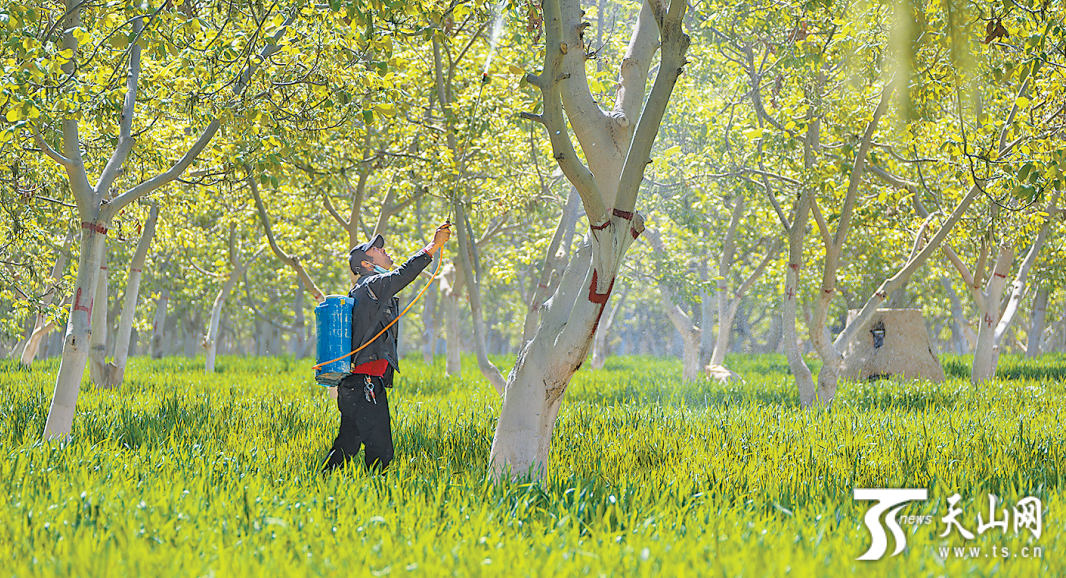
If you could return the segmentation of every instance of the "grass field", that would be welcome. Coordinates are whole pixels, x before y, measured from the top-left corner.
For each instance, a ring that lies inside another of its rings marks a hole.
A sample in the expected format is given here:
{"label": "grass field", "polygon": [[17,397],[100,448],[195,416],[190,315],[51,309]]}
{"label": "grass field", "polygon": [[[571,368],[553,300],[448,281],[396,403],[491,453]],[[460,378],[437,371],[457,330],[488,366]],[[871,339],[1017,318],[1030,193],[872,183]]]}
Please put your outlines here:
{"label": "grass field", "polygon": [[[580,370],[570,387],[556,428],[548,477],[543,483],[493,482],[486,477],[488,454],[500,400],[470,362],[462,379],[444,379],[442,358],[433,367],[408,359],[391,396],[397,457],[386,477],[366,474],[359,462],[325,477],[318,471],[340,419],[323,390],[313,383],[307,360],[221,358],[215,376],[204,376],[202,359],[133,359],[122,391],[82,390],[71,443],[39,445],[58,362],[43,362],[27,373],[6,360],[0,366],[0,505],[0,548],[8,565],[0,575],[270,576],[293,575],[616,575],[837,576],[853,573],[875,576],[1066,575],[1063,412],[1066,407],[1066,357],[1050,355],[1032,363],[1004,357],[999,381],[977,389],[969,384],[967,358],[945,358],[946,384],[890,382],[844,384],[831,411],[801,411],[783,357],[731,357],[726,363],[746,377],[746,384],[680,383],[680,362],[653,358],[613,358],[602,371]],[[930,499],[905,506],[900,515],[908,546],[902,554],[872,562],[855,560],[871,545],[863,517],[871,504],[851,497],[854,487],[928,488]],[[949,495],[960,494],[961,524],[977,534],[977,516],[989,517],[988,493],[997,495],[1006,509],[1029,495],[1043,500],[1042,536],[1026,531],[992,529],[970,540],[944,533]],[[976,559],[944,555],[943,547],[983,548]],[[932,524],[907,524],[910,515],[931,516]]]}

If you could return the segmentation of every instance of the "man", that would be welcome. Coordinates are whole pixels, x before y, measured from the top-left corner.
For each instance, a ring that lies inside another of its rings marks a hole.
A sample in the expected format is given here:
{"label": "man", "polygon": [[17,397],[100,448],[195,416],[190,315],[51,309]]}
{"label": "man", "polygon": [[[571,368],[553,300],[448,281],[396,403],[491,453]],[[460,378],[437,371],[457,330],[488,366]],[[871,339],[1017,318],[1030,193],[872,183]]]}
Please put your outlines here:
{"label": "man", "polygon": [[384,470],[393,457],[394,450],[386,388],[391,388],[394,372],[399,370],[397,352],[398,328],[395,324],[375,339],[378,334],[399,315],[399,300],[395,295],[413,281],[432,260],[433,256],[450,237],[449,222],[437,228],[433,242],[417,252],[395,271],[389,271],[394,262],[384,248],[384,240],[380,234],[351,250],[349,257],[351,270],[361,276],[348,295],[357,301],[352,314],[352,351],[373,340],[352,357],[352,374],[341,380],[337,390],[337,401],[341,416],[340,428],[325,466],[326,471],[335,468],[357,454],[361,445],[365,445],[365,462],[368,468]]}

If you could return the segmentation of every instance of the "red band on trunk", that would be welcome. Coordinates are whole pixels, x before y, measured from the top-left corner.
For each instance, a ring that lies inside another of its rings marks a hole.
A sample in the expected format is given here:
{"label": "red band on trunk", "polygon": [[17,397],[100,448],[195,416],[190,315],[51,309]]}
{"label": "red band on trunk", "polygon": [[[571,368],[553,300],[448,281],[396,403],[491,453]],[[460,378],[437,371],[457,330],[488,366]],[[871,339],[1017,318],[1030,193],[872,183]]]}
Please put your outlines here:
{"label": "red band on trunk", "polygon": [[635,229],[636,228],[631,227],[630,232],[633,239],[637,239],[638,238],[640,233]]}
{"label": "red band on trunk", "polygon": [[141,269],[131,268],[131,272],[137,272],[139,273],[143,271]]}
{"label": "red band on trunk", "polygon": [[83,222],[82,221],[81,226],[82,229],[89,229],[97,233],[101,234],[106,235],[108,231],[108,228],[97,223]]}
{"label": "red band on trunk", "polygon": [[598,280],[598,272],[594,270],[588,298],[590,302],[603,305],[607,302],[613,288],[614,279],[612,279],[611,283],[605,293],[597,293],[596,291]]}
{"label": "red band on trunk", "polygon": [[1006,278],[1006,276],[1005,274],[995,273],[995,276],[1001,278]]}
{"label": "red band on trunk", "polygon": [[90,308],[85,306],[81,302],[81,295],[82,291],[80,287],[76,292],[74,304],[74,311],[84,311],[88,313],[90,312]]}
{"label": "red band on trunk", "polygon": [[624,219],[628,221],[633,219],[634,214],[633,212],[623,211],[619,209],[613,209],[613,215]]}
{"label": "red band on trunk", "polygon": [[608,220],[598,226],[590,224],[590,228],[593,230],[602,230],[611,225],[611,222],[612,221]]}

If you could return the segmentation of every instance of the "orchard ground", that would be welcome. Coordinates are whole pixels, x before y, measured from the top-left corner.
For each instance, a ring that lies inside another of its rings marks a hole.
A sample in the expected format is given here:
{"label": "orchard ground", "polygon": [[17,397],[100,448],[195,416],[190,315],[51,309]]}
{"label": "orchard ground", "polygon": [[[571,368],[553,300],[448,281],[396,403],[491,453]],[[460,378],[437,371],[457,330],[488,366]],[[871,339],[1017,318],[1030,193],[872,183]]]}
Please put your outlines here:
{"label": "orchard ground", "polygon": [[[977,388],[968,382],[969,358],[944,357],[947,382],[845,382],[830,411],[802,410],[782,356],[741,356],[726,358],[746,383],[680,382],[680,361],[655,358],[614,358],[600,371],[579,370],[567,392],[555,433],[547,478],[541,483],[494,482],[485,475],[500,399],[467,358],[463,378],[443,378],[443,357],[431,365],[406,359],[391,400],[397,457],[385,478],[365,473],[360,462],[327,476],[318,472],[340,418],[323,389],[313,383],[309,360],[220,357],[217,375],[204,376],[202,359],[133,359],[122,390],[99,392],[84,384],[70,443],[39,444],[59,360],[40,361],[30,373],[5,360],[0,367],[0,516],[0,541],[11,575],[451,575],[699,575],[756,576],[857,574],[895,576],[1061,575],[1066,572],[1063,411],[1066,407],[1066,356],[1051,354],[1034,361],[1004,357],[996,381]],[[908,547],[896,557],[890,531],[888,549],[880,561],[857,561],[872,543],[863,518],[873,503],[853,499],[853,488],[928,488],[928,500],[906,504],[899,517]],[[1042,501],[1041,536],[1023,527],[1015,534],[1012,506],[1032,495]],[[978,533],[978,514],[989,521],[989,494],[995,494],[1011,525]],[[960,494],[958,521],[976,535],[944,534],[950,495]]]}

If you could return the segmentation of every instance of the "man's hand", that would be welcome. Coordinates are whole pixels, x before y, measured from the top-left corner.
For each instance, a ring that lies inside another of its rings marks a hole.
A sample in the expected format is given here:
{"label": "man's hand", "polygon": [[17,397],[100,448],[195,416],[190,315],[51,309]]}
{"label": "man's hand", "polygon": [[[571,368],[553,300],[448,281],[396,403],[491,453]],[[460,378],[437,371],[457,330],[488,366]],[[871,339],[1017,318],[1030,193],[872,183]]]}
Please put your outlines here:
{"label": "man's hand", "polygon": [[438,247],[442,246],[450,239],[450,229],[451,223],[446,222],[438,227],[435,232],[433,244]]}
{"label": "man's hand", "polygon": [[451,223],[446,222],[437,228],[434,235],[433,243],[425,248],[426,253],[432,256],[449,240]]}

